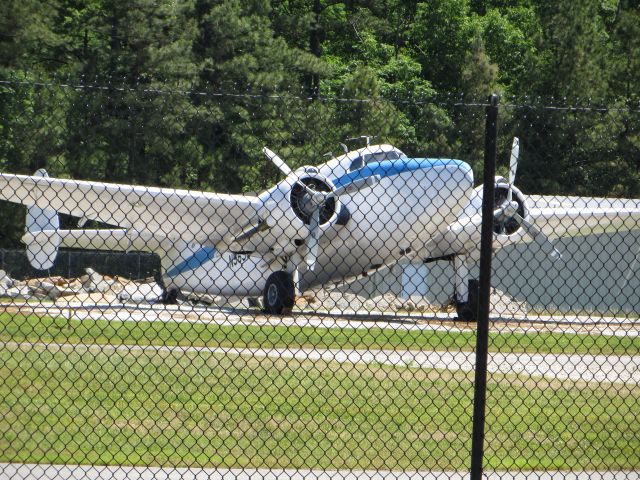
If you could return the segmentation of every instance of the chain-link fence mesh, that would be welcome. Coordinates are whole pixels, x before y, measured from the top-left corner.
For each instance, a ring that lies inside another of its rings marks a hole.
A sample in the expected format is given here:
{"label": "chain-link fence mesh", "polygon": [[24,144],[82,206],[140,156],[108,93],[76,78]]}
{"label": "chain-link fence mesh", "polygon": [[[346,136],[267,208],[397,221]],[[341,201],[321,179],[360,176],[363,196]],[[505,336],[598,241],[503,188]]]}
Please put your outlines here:
{"label": "chain-link fence mesh", "polygon": [[[280,94],[173,91],[122,82],[54,84],[8,81],[0,83],[0,242],[3,269],[0,280],[0,476],[16,478],[218,476],[317,478],[322,475],[361,478],[419,475],[452,478],[469,476],[474,388],[486,388],[474,382],[486,102],[451,97],[339,99]],[[499,107],[492,260],[483,463],[492,476],[511,478],[519,472],[634,478],[640,466],[638,296],[640,200],[639,108],[622,103],[600,106],[508,98]]]}

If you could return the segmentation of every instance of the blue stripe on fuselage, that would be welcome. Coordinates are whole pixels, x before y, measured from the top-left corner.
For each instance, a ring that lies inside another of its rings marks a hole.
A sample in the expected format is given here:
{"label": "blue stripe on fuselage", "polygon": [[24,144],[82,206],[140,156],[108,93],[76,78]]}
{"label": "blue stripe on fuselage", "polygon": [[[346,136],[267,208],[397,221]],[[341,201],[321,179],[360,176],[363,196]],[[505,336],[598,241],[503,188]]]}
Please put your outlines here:
{"label": "blue stripe on fuselage", "polygon": [[206,262],[214,259],[216,252],[215,248],[206,246],[201,248],[195,252],[188,258],[176,265],[166,272],[166,276],[173,277],[190,270],[194,270]]}
{"label": "blue stripe on fuselage", "polygon": [[[393,176],[403,173],[424,169],[453,166],[468,171],[472,168],[463,161],[450,159],[433,159],[421,158],[416,159],[402,158],[404,159],[390,160],[379,162],[371,162],[360,169],[346,174],[333,180],[334,185],[337,187],[347,185],[358,179],[369,177],[374,175],[378,175],[382,178]],[[173,267],[165,274],[170,277],[174,277],[187,271],[196,269],[206,262],[214,259],[216,252],[215,248],[211,247],[202,247],[186,259]]]}
{"label": "blue stripe on fuselage", "polygon": [[372,162],[357,170],[346,174],[333,180],[334,185],[338,187],[346,185],[356,180],[369,177],[374,175],[378,175],[382,178],[393,176],[403,173],[441,167],[449,167],[453,166],[465,170],[470,170],[470,166],[463,161],[451,159],[404,158],[395,160],[388,160],[380,162]]}

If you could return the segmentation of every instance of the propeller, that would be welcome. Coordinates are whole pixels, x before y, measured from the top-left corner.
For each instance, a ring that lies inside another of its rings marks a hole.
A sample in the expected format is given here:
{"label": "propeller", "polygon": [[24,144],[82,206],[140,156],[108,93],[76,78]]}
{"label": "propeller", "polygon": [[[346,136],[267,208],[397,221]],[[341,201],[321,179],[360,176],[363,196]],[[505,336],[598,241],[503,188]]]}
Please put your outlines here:
{"label": "propeller", "polygon": [[548,237],[533,224],[525,219],[517,213],[513,216],[521,223],[525,231],[540,247],[544,251],[555,259],[561,259],[563,254],[556,248]]}
{"label": "propeller", "polygon": [[318,205],[314,210],[312,215],[311,215],[309,227],[310,231],[307,241],[307,253],[305,257],[305,261],[308,267],[312,270],[314,269],[317,257],[319,242],[319,237],[320,215],[322,205]]}
{"label": "propeller", "polygon": [[512,189],[515,182],[516,174],[518,165],[519,153],[519,139],[516,137],[514,137],[511,150],[509,172],[509,179],[508,202],[512,202]]}
{"label": "propeller", "polygon": [[339,197],[346,194],[352,194],[362,189],[372,187],[380,181],[381,177],[377,174],[372,176],[355,180],[349,184],[338,187],[329,192],[324,192],[316,191],[301,182],[300,183],[311,196],[310,199],[313,204],[314,208],[313,212],[310,218],[309,228],[310,232],[306,243],[307,247],[307,253],[305,257],[305,262],[310,270],[314,270],[317,257],[319,238],[320,216],[321,210],[325,203],[331,199]]}
{"label": "propeller", "polygon": [[[314,270],[317,259],[319,243],[320,223],[321,211],[324,206],[330,199],[339,197],[346,194],[352,194],[362,189],[372,187],[380,181],[381,177],[378,175],[374,175],[364,178],[359,178],[345,185],[340,186],[328,192],[318,191],[301,181],[297,182],[305,191],[308,196],[308,207],[305,208],[310,215],[309,220],[309,234],[305,242],[307,248],[307,252],[305,256],[305,262],[310,270]],[[289,175],[293,171],[279,156],[264,146],[263,151],[267,158],[275,164],[278,169],[282,171],[285,175]]]}
{"label": "propeller", "polygon": [[266,156],[283,174],[287,176],[292,173],[292,169],[276,154],[272,151],[266,147],[264,147],[263,152]]}
{"label": "propeller", "polygon": [[494,221],[499,222],[504,222],[511,218],[515,219],[523,228],[525,232],[539,245],[541,249],[555,259],[563,258],[561,254],[546,235],[532,223],[521,216],[518,212],[519,204],[513,200],[513,189],[515,182],[518,165],[520,147],[518,138],[514,137],[511,150],[509,169],[508,187],[507,198],[499,208],[494,211]]}
{"label": "propeller", "polygon": [[507,197],[506,201],[499,208],[494,211],[494,217],[496,222],[503,222],[512,217],[513,219],[518,209],[518,203],[513,201],[513,188],[515,181],[517,171],[519,155],[519,138],[514,137],[511,150],[509,170],[509,177],[508,181],[509,183]]}

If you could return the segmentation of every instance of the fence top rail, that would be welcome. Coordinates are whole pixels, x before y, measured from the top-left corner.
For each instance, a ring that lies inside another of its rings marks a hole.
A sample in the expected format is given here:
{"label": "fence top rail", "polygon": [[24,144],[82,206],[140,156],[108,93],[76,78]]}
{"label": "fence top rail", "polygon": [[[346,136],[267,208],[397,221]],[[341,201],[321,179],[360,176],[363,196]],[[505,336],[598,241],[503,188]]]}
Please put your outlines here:
{"label": "fence top rail", "polygon": [[[126,92],[162,96],[177,96],[278,100],[289,100],[373,104],[384,101],[403,105],[417,105],[440,104],[455,107],[488,107],[486,98],[475,97],[459,92],[432,91],[415,95],[410,98],[390,95],[379,95],[362,98],[347,97],[320,92],[318,96],[313,96],[304,91],[284,90],[262,90],[254,85],[234,85],[232,89],[226,90],[219,89],[215,90],[205,83],[200,84],[172,82],[148,78],[116,78],[54,77],[50,79],[28,79],[15,77],[0,79],[0,86],[14,87],[21,86],[35,88],[53,88],[121,93]],[[501,98],[500,107],[507,109],[521,109],[526,108],[575,112],[640,112],[640,100],[631,98],[601,98],[522,96],[503,94]],[[4,89],[0,94],[11,93]]]}

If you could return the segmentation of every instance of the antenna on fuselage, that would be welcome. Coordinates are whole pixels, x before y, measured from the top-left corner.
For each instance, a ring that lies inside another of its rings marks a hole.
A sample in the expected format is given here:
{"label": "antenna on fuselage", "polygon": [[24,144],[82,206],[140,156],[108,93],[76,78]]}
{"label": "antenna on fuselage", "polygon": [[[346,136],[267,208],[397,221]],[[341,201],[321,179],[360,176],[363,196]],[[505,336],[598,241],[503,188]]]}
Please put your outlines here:
{"label": "antenna on fuselage", "polygon": [[375,136],[367,135],[362,135],[358,137],[348,138],[345,140],[350,141],[354,141],[362,139],[365,139],[366,143],[366,147],[369,147],[372,139],[376,138]]}

